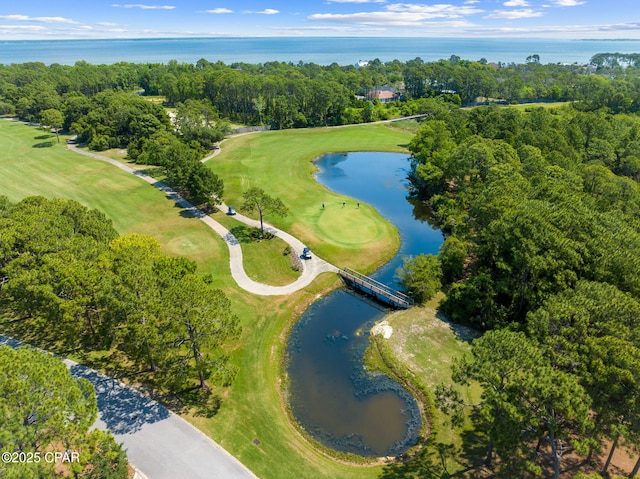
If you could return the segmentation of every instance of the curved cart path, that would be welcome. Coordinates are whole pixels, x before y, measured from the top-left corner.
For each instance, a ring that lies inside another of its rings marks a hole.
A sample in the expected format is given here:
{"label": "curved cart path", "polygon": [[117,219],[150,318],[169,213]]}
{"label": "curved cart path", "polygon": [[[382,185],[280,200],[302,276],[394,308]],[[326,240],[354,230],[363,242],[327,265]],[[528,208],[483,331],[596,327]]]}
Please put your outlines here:
{"label": "curved cart path", "polygon": [[[265,296],[290,294],[307,286],[320,274],[324,272],[339,272],[338,268],[314,255],[311,260],[302,260],[303,270],[301,276],[294,282],[284,286],[273,286],[256,282],[249,278],[244,270],[241,245],[232,233],[219,223],[182,197],[166,184],[155,179],[116,160],[94,153],[79,149],[76,145],[68,145],[69,149],[83,155],[113,164],[122,170],[137,176],[162,191],[193,216],[201,220],[222,237],[229,249],[230,257],[230,269],[233,278],[240,287],[251,293]],[[304,244],[296,238],[285,232],[265,223],[265,229],[284,240],[298,256],[302,255]],[[233,216],[239,221],[250,226],[259,227],[259,221],[248,218],[240,214]],[[223,210],[227,209],[226,205],[222,204]]]}
{"label": "curved cart path", "polygon": [[[137,476],[150,479],[257,479],[257,476],[219,445],[193,426],[157,402],[115,380],[68,359],[63,359],[75,379],[84,378],[90,381],[95,388],[99,412],[98,418],[94,426],[103,430],[110,430],[118,443],[123,443],[129,461],[136,468]],[[0,334],[0,346],[5,345],[16,348],[26,344]]]}

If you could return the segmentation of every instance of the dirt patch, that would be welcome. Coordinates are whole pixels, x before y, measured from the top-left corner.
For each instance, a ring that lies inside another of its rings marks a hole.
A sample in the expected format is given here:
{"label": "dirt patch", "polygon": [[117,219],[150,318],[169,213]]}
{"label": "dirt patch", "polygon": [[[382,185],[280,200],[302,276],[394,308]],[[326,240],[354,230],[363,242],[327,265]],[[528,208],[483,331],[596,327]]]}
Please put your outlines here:
{"label": "dirt patch", "polygon": [[371,330],[371,334],[375,336],[375,335],[379,335],[386,339],[388,339],[392,336],[393,332],[393,328],[389,325],[388,321],[385,320],[376,324]]}

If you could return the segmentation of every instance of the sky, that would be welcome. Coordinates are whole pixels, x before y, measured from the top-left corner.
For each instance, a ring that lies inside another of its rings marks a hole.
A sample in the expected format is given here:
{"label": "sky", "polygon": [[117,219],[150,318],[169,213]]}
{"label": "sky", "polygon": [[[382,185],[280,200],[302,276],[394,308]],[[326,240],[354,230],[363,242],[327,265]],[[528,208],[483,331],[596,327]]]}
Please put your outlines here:
{"label": "sky", "polygon": [[298,36],[431,37],[566,38],[599,39],[640,39],[640,2],[636,0],[457,0],[443,0],[402,3],[391,0],[163,0],[140,3],[112,3],[102,0],[0,0],[0,40],[42,39],[143,38],[246,36]]}

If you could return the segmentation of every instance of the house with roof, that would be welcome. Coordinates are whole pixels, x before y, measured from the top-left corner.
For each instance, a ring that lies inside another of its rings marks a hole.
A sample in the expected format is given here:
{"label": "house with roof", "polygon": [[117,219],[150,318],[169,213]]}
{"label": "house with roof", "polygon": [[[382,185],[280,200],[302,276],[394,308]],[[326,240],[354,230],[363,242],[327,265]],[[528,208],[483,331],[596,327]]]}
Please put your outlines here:
{"label": "house with roof", "polygon": [[389,103],[399,101],[401,98],[400,92],[396,89],[390,86],[378,86],[371,89],[367,89],[366,93],[359,98],[366,100],[372,101],[377,100],[381,103]]}

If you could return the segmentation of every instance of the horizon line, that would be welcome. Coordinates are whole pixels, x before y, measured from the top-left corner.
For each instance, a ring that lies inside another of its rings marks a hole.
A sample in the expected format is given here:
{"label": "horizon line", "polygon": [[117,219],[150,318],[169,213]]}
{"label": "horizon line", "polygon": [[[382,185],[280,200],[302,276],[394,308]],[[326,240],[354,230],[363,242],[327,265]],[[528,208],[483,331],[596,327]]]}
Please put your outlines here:
{"label": "horizon line", "polygon": [[627,37],[605,38],[581,37],[568,37],[562,38],[542,36],[445,36],[434,35],[410,36],[401,35],[397,36],[377,35],[322,35],[314,36],[282,35],[197,35],[195,36],[172,36],[150,37],[103,37],[79,38],[75,37],[65,38],[44,38],[4,39],[0,38],[0,42],[5,43],[9,42],[13,43],[37,41],[114,41],[141,40],[185,40],[208,39],[259,39],[263,38],[276,39],[280,38],[285,39],[311,39],[368,38],[382,39],[386,38],[393,39],[427,38],[447,40],[448,39],[464,39],[475,40],[480,39],[503,40],[539,40],[562,41],[640,41],[640,38]]}

